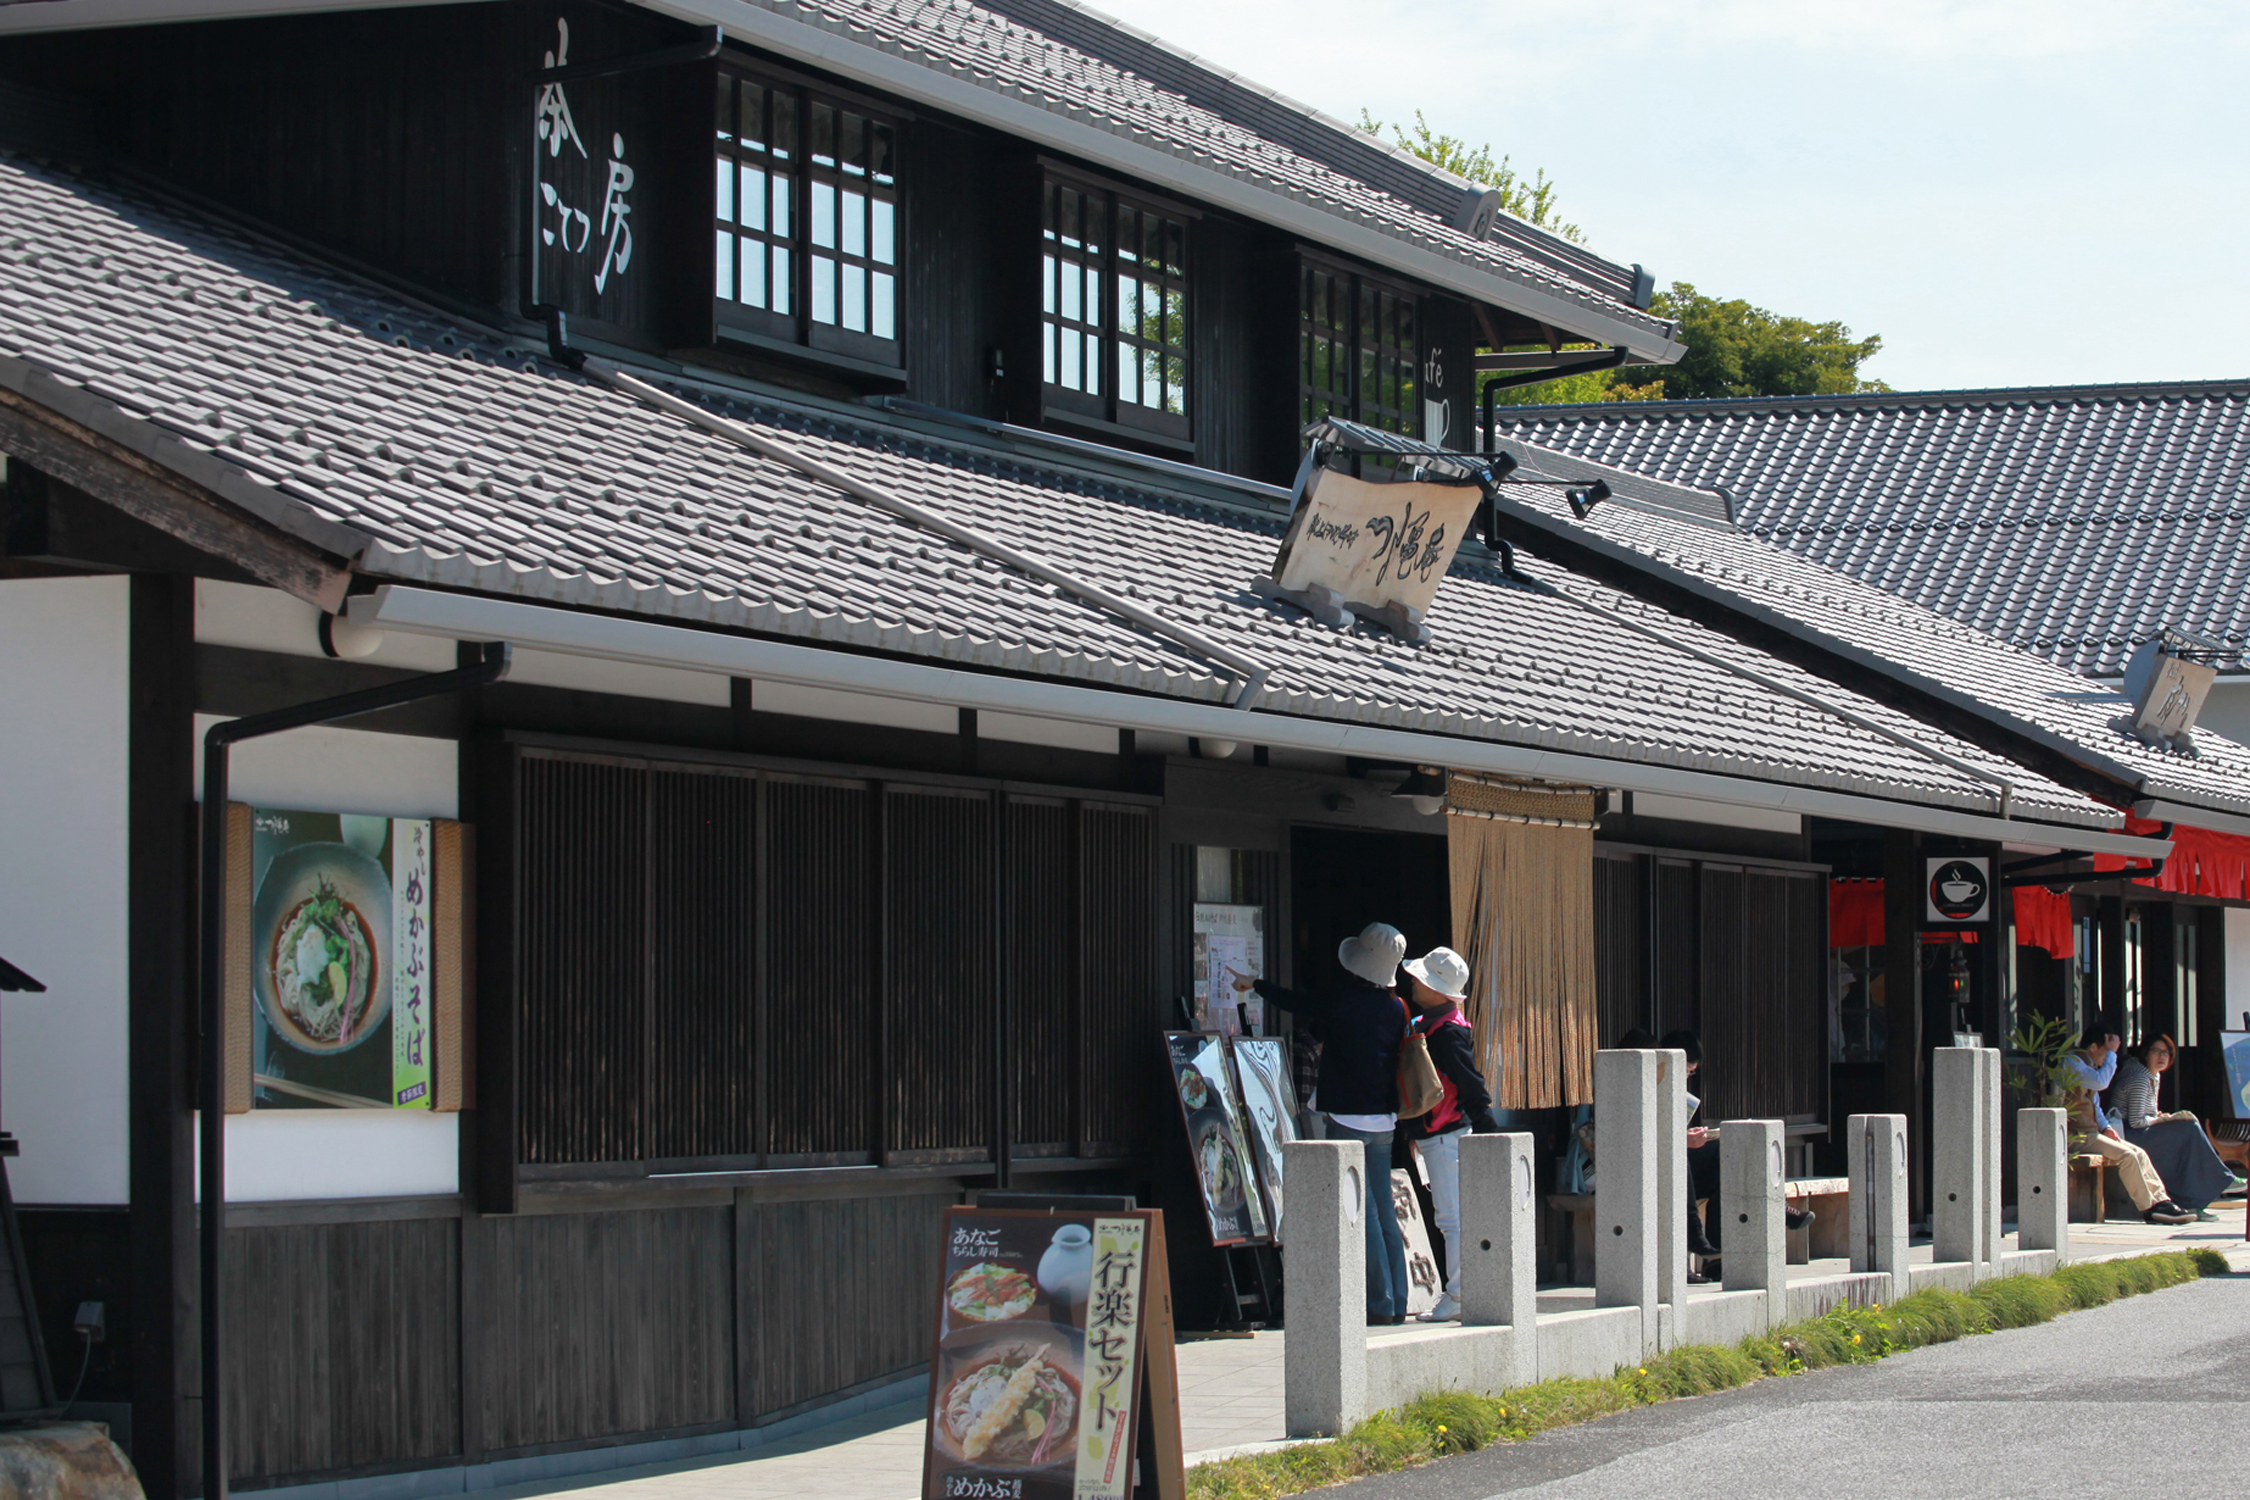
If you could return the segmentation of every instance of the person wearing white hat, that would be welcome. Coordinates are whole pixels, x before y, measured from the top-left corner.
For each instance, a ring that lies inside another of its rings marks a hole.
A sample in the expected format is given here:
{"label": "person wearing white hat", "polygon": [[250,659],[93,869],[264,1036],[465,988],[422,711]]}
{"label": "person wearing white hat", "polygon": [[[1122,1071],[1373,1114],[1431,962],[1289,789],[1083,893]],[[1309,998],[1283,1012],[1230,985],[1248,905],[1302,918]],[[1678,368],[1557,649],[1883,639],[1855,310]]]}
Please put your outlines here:
{"label": "person wearing white hat", "polygon": [[1418,1146],[1429,1180],[1436,1224],[1444,1244],[1445,1285],[1437,1305],[1421,1316],[1424,1322],[1450,1321],[1459,1317],[1460,1223],[1459,1149],[1461,1137],[1468,1133],[1497,1133],[1489,1089],[1477,1063],[1473,1029],[1461,1011],[1470,972],[1464,958],[1449,948],[1440,947],[1402,965],[1412,984],[1413,1028],[1421,1032],[1444,1091],[1437,1107],[1407,1126],[1418,1136]]}
{"label": "person wearing white hat", "polygon": [[1323,1042],[1315,1104],[1328,1115],[1330,1139],[1360,1141],[1365,1149],[1367,1303],[1369,1325],[1396,1325],[1404,1320],[1409,1291],[1403,1239],[1392,1200],[1391,1159],[1399,1105],[1397,1070],[1407,1019],[1404,1005],[1392,991],[1407,946],[1396,927],[1376,922],[1340,944],[1337,957],[1345,972],[1344,982],[1319,990],[1293,991],[1236,972],[1236,988],[1252,987],[1272,1004],[1318,1026]]}

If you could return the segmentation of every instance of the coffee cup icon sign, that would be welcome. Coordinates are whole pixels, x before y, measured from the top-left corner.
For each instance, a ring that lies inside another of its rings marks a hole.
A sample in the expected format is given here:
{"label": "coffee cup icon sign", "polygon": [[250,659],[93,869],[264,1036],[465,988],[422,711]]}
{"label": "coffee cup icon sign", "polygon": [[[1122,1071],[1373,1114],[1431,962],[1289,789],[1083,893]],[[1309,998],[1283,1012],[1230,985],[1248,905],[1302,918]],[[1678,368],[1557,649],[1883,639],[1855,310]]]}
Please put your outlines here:
{"label": "coffee cup icon sign", "polygon": [[1954,860],[1939,866],[1930,880],[1930,897],[1933,909],[1949,920],[1968,920],[1978,916],[1985,904],[1988,880],[1981,870],[1966,861]]}

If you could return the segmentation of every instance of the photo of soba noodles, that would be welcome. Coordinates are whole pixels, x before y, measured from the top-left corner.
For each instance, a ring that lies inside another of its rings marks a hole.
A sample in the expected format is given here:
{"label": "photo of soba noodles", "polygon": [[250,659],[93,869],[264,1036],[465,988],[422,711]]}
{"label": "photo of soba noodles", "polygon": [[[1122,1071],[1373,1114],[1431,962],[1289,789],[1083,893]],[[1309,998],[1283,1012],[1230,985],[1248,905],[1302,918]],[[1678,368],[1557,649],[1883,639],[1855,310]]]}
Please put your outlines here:
{"label": "photo of soba noodles", "polygon": [[[328,1058],[356,1050],[381,1027],[391,1008],[392,887],[385,866],[365,852],[344,842],[304,842],[277,852],[261,875],[252,908],[252,978],[259,1006],[275,1040],[298,1052]],[[378,1083],[367,1093],[378,1100],[386,1090]]]}
{"label": "photo of soba noodles", "polygon": [[991,1340],[947,1353],[942,1378],[946,1380],[937,1406],[939,1451],[950,1458],[984,1469],[1030,1470],[1073,1461],[1079,1394],[1078,1360],[1067,1341],[1053,1336]]}
{"label": "photo of soba noodles", "polygon": [[299,903],[281,922],[271,954],[271,981],[277,1001],[310,1040],[344,1045],[351,1041],[374,989],[378,966],[367,927],[358,910],[323,880],[316,894]]}

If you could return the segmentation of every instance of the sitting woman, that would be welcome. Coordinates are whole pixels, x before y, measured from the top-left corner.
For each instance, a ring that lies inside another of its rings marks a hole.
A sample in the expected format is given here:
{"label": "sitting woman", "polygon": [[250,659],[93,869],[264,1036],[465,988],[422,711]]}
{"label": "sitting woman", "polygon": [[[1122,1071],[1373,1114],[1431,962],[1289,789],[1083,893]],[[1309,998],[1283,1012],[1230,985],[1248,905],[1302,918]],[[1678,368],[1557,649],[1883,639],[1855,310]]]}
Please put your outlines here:
{"label": "sitting woman", "polygon": [[2235,1185],[2235,1178],[2217,1154],[2194,1113],[2183,1111],[2164,1114],[2158,1105],[2161,1080],[2176,1059],[2176,1047],[2169,1035],[2158,1035],[2145,1041],[2119,1064],[2112,1089],[2113,1110],[2126,1142],[2145,1151],[2171,1190],[2173,1201],[2182,1209],[2210,1219],[2206,1209]]}

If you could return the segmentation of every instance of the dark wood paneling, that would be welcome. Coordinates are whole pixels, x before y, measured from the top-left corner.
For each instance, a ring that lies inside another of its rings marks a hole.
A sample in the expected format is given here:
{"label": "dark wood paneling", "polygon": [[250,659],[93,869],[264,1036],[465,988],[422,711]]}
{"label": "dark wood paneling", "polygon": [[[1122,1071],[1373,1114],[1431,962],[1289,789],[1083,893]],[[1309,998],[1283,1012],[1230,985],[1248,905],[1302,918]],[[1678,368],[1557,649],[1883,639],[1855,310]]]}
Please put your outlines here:
{"label": "dark wood paneling", "polygon": [[988,1153],[993,1139],[995,974],[992,801],[982,795],[896,788],[888,792],[889,850],[885,880],[890,926],[889,1020],[892,1070],[885,1082],[891,1105],[884,1148],[895,1159],[970,1159]]}
{"label": "dark wood paneling", "polygon": [[226,1289],[229,1446],[233,1472],[242,1478],[270,1478],[444,1457],[460,1452],[457,1220],[411,1219],[229,1230]]}
{"label": "dark wood paneling", "polygon": [[[998,236],[1009,231],[1004,217],[993,212],[993,140],[923,118],[905,123],[900,140],[904,267],[902,326],[909,398],[977,416],[996,417],[1002,414],[988,360],[1005,336],[994,314],[999,274]],[[1013,232],[1036,239],[1036,218],[1015,222]]]}
{"label": "dark wood paneling", "polygon": [[[480,1274],[463,1289],[485,1379],[475,1399],[483,1441],[494,1452],[636,1432],[662,1431],[733,1420],[733,1210],[714,1207],[522,1216],[465,1221],[487,1241],[472,1262]],[[773,1256],[786,1268],[800,1266],[793,1252]]]}
{"label": "dark wood paneling", "polygon": [[1077,935],[1076,808],[1061,801],[1013,799],[1008,807],[1009,901],[1006,927],[1009,955],[1011,1137],[1017,1150],[1048,1148],[1063,1155],[1073,1139],[1073,1107],[1081,1086],[1076,1066],[1078,989],[1081,980]]}
{"label": "dark wood paneling", "polygon": [[529,1163],[618,1162],[643,1159],[648,1044],[642,1002],[650,949],[647,881],[647,771],[641,766],[526,754],[520,761],[519,897],[521,930],[517,939],[522,1160]]}
{"label": "dark wood paneling", "polygon": [[1646,1025],[1648,1013],[1649,936],[1648,861],[1636,855],[1598,856],[1593,861],[1595,949],[1599,1045],[1611,1048],[1628,1028]]}
{"label": "dark wood paneling", "polygon": [[1191,397],[1197,464],[1229,473],[1254,476],[1258,468],[1258,370],[1262,354],[1252,279],[1252,232],[1229,219],[1206,217],[1192,223],[1190,323],[1191,349]]}
{"label": "dark wood paneling", "polygon": [[1702,990],[1705,1121],[1751,1117],[1820,1116],[1824,1110],[1827,1048],[1825,880],[1817,874],[1707,865],[1702,867]]}
{"label": "dark wood paneling", "polygon": [[[1154,1033],[1168,1023],[1154,980],[1154,932],[1155,818],[1147,811],[1107,806],[1087,806],[1081,810],[1081,943],[1085,1002],[1081,1031],[1080,1155],[1091,1157],[1123,1154],[1143,1139],[1148,1115],[1144,1094]],[[1187,849],[1186,891],[1193,893],[1192,846],[1176,846]]]}
{"label": "dark wood paneling", "polygon": [[767,1020],[769,1036],[770,1152],[794,1157],[847,1155],[864,1161],[875,1147],[880,1011],[877,1001],[876,889],[872,853],[874,794],[867,786],[773,778],[769,783],[769,923]]}
{"label": "dark wood paneling", "polygon": [[752,1048],[756,963],[756,779],[747,773],[663,769],[652,774],[650,1052],[651,1154],[658,1159],[745,1155],[753,1150]]}
{"label": "dark wood paneling", "polygon": [[950,1193],[877,1198],[754,1205],[746,1208],[742,1293],[747,1305],[744,1323],[755,1343],[745,1365],[754,1372],[753,1411],[768,1414],[830,1392],[918,1366],[928,1359],[944,1211],[956,1198]]}
{"label": "dark wood paneling", "polygon": [[1655,906],[1651,971],[1654,1011],[1650,1029],[1660,1036],[1676,1029],[1699,1029],[1701,1022],[1698,896],[1699,883],[1694,863],[1660,859],[1655,863],[1654,884]]}

